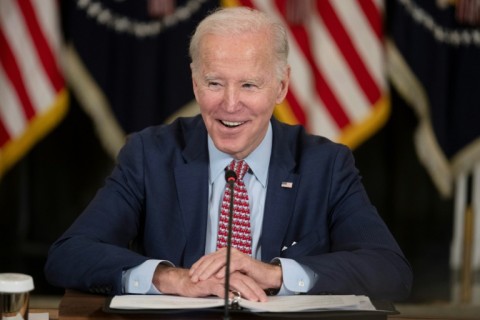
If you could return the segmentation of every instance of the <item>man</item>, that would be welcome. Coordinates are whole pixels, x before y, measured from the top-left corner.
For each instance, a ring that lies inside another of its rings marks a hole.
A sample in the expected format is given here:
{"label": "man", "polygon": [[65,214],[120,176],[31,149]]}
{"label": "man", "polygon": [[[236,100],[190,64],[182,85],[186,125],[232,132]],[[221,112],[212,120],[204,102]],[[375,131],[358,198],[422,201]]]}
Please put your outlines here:
{"label": "man", "polygon": [[[263,13],[245,8],[217,10],[201,22],[192,38],[190,48],[193,88],[202,116],[179,119],[170,125],[148,128],[131,136],[119,155],[117,166],[86,210],[51,248],[45,270],[47,278],[53,285],[109,294],[136,293],[159,293],[198,297],[212,295],[224,297],[226,251],[221,233],[224,227],[221,211],[225,187],[224,171],[227,166],[242,167],[246,175],[236,182],[244,187],[240,193],[247,199],[245,228],[241,228],[244,238],[232,250],[229,287],[251,301],[266,301],[268,294],[365,294],[377,299],[401,300],[409,294],[412,278],[410,267],[392,236],[368,199],[349,150],[322,137],[307,135],[301,127],[283,124],[272,118],[273,108],[285,98],[289,85],[288,46],[284,28]],[[231,160],[245,160],[235,164]]]}

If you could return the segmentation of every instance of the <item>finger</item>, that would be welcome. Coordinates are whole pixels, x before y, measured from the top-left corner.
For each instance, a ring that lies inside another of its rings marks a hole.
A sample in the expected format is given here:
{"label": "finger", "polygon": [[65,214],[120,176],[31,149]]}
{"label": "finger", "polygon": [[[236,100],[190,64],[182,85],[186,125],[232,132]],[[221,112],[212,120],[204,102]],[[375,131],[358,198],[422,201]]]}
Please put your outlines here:
{"label": "finger", "polygon": [[263,302],[267,301],[267,297],[264,291],[262,290],[256,290],[255,287],[252,287],[244,283],[241,284],[236,286],[235,287],[231,286],[232,290],[239,291],[242,297],[242,298],[246,299],[250,301],[259,302]]}
{"label": "finger", "polygon": [[189,276],[192,277],[192,276],[198,269],[198,268],[203,262],[206,257],[207,256],[203,256],[193,264],[189,270]]}
{"label": "finger", "polygon": [[251,278],[247,276],[237,272],[232,275],[230,281],[230,289],[236,291],[240,292],[242,297],[249,300],[253,301],[257,301],[264,302],[268,299],[266,294],[262,288]]}
{"label": "finger", "polygon": [[189,276],[192,282],[196,283],[196,282],[200,281],[199,276],[204,268],[210,264],[210,260],[204,256],[191,267],[189,271]]}
{"label": "finger", "polygon": [[[226,271],[227,248],[223,248],[205,257],[196,267],[196,268],[192,274],[199,280],[205,280],[213,276],[219,279],[224,279]],[[239,261],[245,257],[250,257],[234,248],[231,249],[230,273],[236,271],[241,264]]]}
{"label": "finger", "polygon": [[215,252],[203,256],[193,264],[189,271],[189,275],[192,276],[195,271],[206,261],[208,261],[212,255],[213,255],[217,252]]}
{"label": "finger", "polygon": [[[211,293],[211,295],[214,295],[224,299],[225,296],[225,286],[224,282],[217,282],[216,284],[212,286]],[[229,294],[229,298],[233,298],[233,294]],[[219,280],[214,280],[217,281]]]}
{"label": "finger", "polygon": [[220,253],[218,254],[214,254],[210,255],[201,261],[196,267],[191,276],[192,281],[200,281],[205,280],[216,274],[217,272],[225,266],[225,259],[224,254]]}
{"label": "finger", "polygon": [[213,276],[221,269],[225,266],[225,262],[221,259],[216,259],[214,260],[210,260],[208,264],[206,263],[203,265],[201,269],[197,270],[196,274],[197,274],[199,280],[204,280],[208,279]]}
{"label": "finger", "polygon": [[[230,273],[232,273],[236,271],[239,271],[243,273],[248,273],[248,270],[244,267],[248,265],[253,258],[250,256],[234,248],[232,248],[231,253],[230,265],[229,270],[230,268]],[[225,275],[225,267],[222,267],[214,276],[220,279],[224,277]]]}
{"label": "finger", "polygon": [[[223,266],[215,275],[215,276],[217,279],[221,279],[225,278],[226,274],[226,266]],[[232,272],[234,272],[234,270],[230,270],[230,274]]]}

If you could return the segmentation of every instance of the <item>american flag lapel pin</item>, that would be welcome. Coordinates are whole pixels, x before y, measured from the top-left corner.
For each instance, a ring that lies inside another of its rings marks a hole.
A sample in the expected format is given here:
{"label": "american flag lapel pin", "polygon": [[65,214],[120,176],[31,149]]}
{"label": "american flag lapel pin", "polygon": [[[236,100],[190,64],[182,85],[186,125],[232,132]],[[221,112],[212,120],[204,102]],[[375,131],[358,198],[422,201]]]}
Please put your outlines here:
{"label": "american flag lapel pin", "polygon": [[285,182],[285,181],[281,183],[281,187],[283,188],[287,188],[291,189],[293,186],[293,182]]}

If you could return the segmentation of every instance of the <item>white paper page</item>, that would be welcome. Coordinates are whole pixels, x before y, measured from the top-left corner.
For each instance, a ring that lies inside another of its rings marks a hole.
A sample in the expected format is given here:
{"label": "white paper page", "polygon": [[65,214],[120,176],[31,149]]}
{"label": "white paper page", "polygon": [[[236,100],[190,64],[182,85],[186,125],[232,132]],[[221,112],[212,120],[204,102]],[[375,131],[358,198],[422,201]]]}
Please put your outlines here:
{"label": "white paper page", "polygon": [[269,302],[254,302],[246,300],[241,300],[240,305],[253,311],[268,312],[289,312],[323,310],[376,310],[367,296],[343,295],[296,295],[294,296],[275,296],[269,297]]}
{"label": "white paper page", "polygon": [[[376,310],[367,296],[343,295],[296,295],[294,296],[270,296],[268,302],[254,302],[242,299],[239,304],[244,308],[259,312],[292,312],[322,310]],[[219,307],[224,305],[224,299],[212,297],[206,298],[191,298],[168,295],[123,295],[121,296],[115,296],[111,301],[110,308],[115,309],[129,309],[133,310],[150,309],[197,309]]]}
{"label": "white paper page", "polygon": [[113,297],[110,304],[110,308],[115,309],[196,309],[218,307],[224,305],[224,299],[216,298],[192,298],[168,295],[122,295]]}

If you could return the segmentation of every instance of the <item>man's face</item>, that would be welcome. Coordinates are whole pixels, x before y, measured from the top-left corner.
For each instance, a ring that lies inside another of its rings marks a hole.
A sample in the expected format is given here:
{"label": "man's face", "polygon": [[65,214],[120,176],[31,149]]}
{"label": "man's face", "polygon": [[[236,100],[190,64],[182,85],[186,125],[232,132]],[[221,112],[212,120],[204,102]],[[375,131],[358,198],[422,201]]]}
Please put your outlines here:
{"label": "man's face", "polygon": [[193,86],[196,99],[200,106],[201,113],[207,129],[216,147],[221,151],[231,155],[237,159],[242,159],[248,156],[262,141],[266,133],[275,105],[281,102],[285,97],[287,91],[289,72],[280,81],[277,77],[271,43],[263,33],[248,33],[238,37],[211,35],[206,35],[200,45],[200,56],[197,69],[193,68]]}

